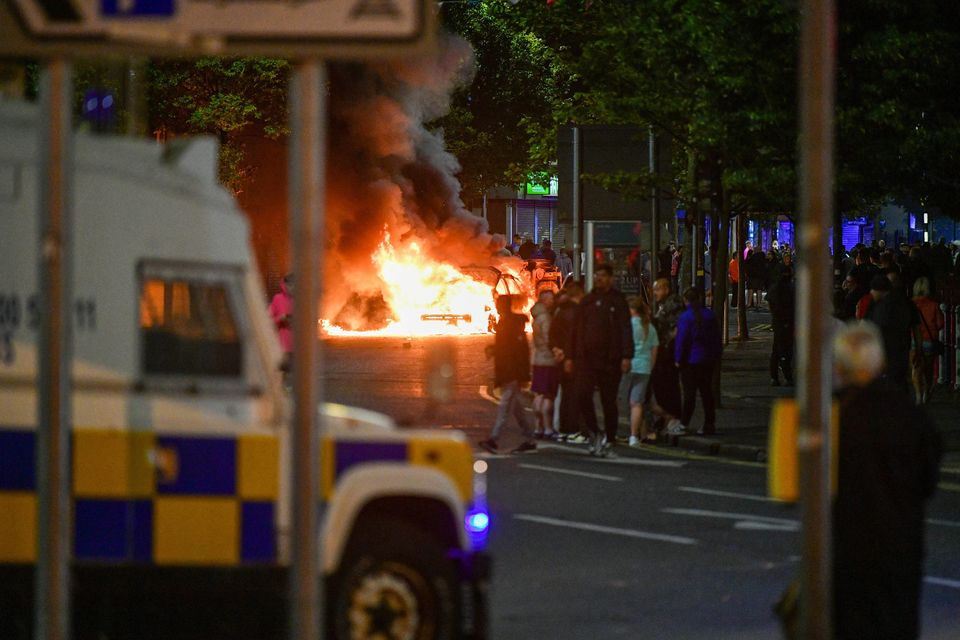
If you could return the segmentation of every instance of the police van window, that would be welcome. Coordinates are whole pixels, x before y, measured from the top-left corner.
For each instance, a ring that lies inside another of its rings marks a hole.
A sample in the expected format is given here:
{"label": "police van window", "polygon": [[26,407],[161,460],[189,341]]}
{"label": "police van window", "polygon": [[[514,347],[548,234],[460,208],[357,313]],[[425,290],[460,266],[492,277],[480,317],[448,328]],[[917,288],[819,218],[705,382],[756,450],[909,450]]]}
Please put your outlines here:
{"label": "police van window", "polygon": [[142,280],[140,303],[140,326],[142,341],[144,373],[151,374],[230,377],[240,377],[243,372],[242,344],[230,304],[226,285],[222,283],[147,277]]}

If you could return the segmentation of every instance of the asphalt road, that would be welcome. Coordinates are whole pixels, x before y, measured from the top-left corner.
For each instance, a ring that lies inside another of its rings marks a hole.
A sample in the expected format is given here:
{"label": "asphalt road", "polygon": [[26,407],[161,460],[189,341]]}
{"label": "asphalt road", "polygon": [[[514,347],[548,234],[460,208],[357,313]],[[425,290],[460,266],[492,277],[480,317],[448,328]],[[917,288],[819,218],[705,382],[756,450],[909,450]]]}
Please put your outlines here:
{"label": "asphalt road", "polygon": [[[765,498],[765,468],[758,464],[695,456],[673,449],[618,449],[619,458],[601,461],[588,456],[583,446],[555,444],[523,455],[487,456],[492,523],[490,544],[495,564],[492,598],[493,638],[599,639],[630,637],[677,639],[763,639],[780,637],[770,606],[799,568],[799,519],[797,507],[773,503]],[[434,406],[427,397],[426,366],[438,339],[414,340],[406,348],[404,339],[340,339],[324,343],[327,398],[389,413],[403,422],[464,430],[474,442],[487,434],[496,410],[486,391],[492,367],[482,353],[489,336],[454,339],[455,373],[452,401]],[[949,469],[928,512],[928,553],[923,605],[924,638],[953,639],[960,637],[960,470]]]}

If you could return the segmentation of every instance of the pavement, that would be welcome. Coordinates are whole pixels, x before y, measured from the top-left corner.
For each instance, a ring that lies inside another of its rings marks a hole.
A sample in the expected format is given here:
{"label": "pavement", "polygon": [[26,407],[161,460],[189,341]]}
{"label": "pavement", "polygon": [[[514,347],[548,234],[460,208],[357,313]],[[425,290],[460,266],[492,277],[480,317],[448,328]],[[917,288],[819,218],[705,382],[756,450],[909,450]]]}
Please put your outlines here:
{"label": "pavement", "polygon": [[[721,366],[721,404],[717,411],[717,434],[709,436],[688,435],[668,438],[657,445],[675,447],[699,453],[741,460],[765,462],[771,407],[776,398],[795,397],[796,389],[788,386],[772,387],[769,374],[769,363],[773,334],[770,328],[770,313],[765,309],[747,311],[749,340],[741,341],[736,337],[736,318],[732,317],[729,343],[725,346]],[[960,392],[941,385],[932,395],[927,408],[944,437],[946,452],[944,467],[960,468]],[[693,418],[691,427],[696,430],[703,422],[699,399],[698,406]],[[621,417],[621,433],[628,434],[627,424]]]}

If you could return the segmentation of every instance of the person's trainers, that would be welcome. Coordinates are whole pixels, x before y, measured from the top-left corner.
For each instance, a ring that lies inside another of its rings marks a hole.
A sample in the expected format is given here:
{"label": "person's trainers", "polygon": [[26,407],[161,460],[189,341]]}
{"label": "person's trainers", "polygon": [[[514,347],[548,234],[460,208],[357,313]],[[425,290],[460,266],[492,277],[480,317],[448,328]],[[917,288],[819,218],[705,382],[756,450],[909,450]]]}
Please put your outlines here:
{"label": "person's trainers", "polygon": [[573,444],[586,444],[591,442],[591,439],[582,433],[578,433],[573,435],[568,436],[567,442]]}
{"label": "person's trainers", "polygon": [[491,453],[497,454],[498,450],[498,445],[496,441],[491,438],[479,442],[478,445],[483,449]]}
{"label": "person's trainers", "polygon": [[511,452],[515,453],[519,453],[536,450],[537,446],[536,442],[529,440],[522,443]]}
{"label": "person's trainers", "polygon": [[594,455],[598,452],[599,448],[599,434],[592,434],[589,438],[588,452],[590,455]]}
{"label": "person's trainers", "polygon": [[671,419],[667,426],[667,433],[670,435],[682,435],[686,434],[686,430],[682,423],[678,419],[674,418],[675,419]]}
{"label": "person's trainers", "polygon": [[629,447],[636,447],[640,445],[640,439],[636,436],[630,436],[628,443]]}
{"label": "person's trainers", "polygon": [[613,458],[617,457],[613,450],[613,443],[605,442],[600,448],[598,454],[599,457],[608,458]]}

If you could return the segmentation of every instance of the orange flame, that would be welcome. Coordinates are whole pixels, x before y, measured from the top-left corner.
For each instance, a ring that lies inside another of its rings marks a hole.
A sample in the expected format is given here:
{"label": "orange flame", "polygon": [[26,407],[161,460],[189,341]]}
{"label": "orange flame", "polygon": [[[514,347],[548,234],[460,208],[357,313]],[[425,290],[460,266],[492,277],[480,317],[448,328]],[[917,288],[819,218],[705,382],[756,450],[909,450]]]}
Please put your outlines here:
{"label": "orange flame", "polygon": [[393,318],[385,328],[368,331],[348,331],[335,326],[325,320],[320,323],[323,332],[331,336],[416,336],[484,334],[490,331],[497,318],[496,314],[493,287],[466,275],[452,265],[436,261],[425,255],[418,242],[410,241],[398,248],[392,244],[390,234],[385,231],[383,240],[373,255],[373,262],[383,285],[382,292],[384,300],[391,310]]}

